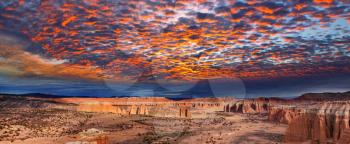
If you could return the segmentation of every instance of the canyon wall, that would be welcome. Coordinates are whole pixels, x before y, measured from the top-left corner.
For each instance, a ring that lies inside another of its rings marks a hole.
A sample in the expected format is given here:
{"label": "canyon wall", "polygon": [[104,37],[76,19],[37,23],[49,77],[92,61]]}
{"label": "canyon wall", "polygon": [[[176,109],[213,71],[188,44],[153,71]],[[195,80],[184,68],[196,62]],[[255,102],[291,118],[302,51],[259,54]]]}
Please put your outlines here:
{"label": "canyon wall", "polygon": [[[290,100],[283,100],[263,98],[242,100],[230,103],[226,103],[223,107],[223,111],[228,112],[233,112],[251,114],[264,113],[268,113],[268,120],[274,122],[289,124],[285,137],[285,142],[299,143],[303,142],[316,143],[349,143],[350,132],[349,128],[350,122],[350,101],[346,100],[348,93],[344,94],[336,93],[334,98],[331,97],[331,94],[327,93],[320,96],[313,94],[306,94],[298,98]],[[322,101],[322,96],[327,97]]]}
{"label": "canyon wall", "polygon": [[138,97],[122,98],[89,98],[71,97],[57,98],[41,96],[24,96],[6,95],[4,96],[0,95],[0,104],[1,108],[48,108],[57,109],[72,110],[86,112],[113,113],[123,115],[144,115],[160,117],[168,117],[191,118],[202,118],[207,117],[208,113],[222,110],[223,103],[227,101],[233,101],[233,98],[199,98],[179,100],[175,100],[169,99],[162,97],[150,97],[142,98]]}
{"label": "canyon wall", "polygon": [[283,123],[288,124],[302,113],[303,113],[304,109],[297,108],[296,106],[284,105],[280,105],[278,106],[270,106],[268,112],[268,120],[270,121]]}
{"label": "canyon wall", "polygon": [[188,108],[180,108],[179,115],[180,117],[189,118],[191,117],[190,109]]}
{"label": "canyon wall", "polygon": [[107,112],[114,113],[124,115],[133,115],[131,114],[138,115],[148,115],[148,106],[142,105],[114,105],[106,103],[92,103],[94,104],[88,103],[81,103],[83,104],[79,104],[76,109],[77,111],[92,112],[102,112],[109,113]]}
{"label": "canyon wall", "polygon": [[349,128],[350,122],[350,102],[345,101],[331,102],[321,102],[317,104],[306,104],[300,105],[296,103],[293,105],[269,105],[267,110],[263,103],[259,103],[249,101],[251,102],[239,102],[232,105],[227,105],[224,107],[226,112],[253,113],[264,113],[268,112],[268,119],[271,121],[288,124],[288,128],[286,132],[285,142],[301,143],[299,142],[323,143],[338,143],[342,144],[349,143],[350,138],[350,132]]}
{"label": "canyon wall", "polygon": [[340,144],[349,144],[350,142],[350,128],[347,128],[346,130],[345,128],[338,142]]}
{"label": "canyon wall", "polygon": [[317,105],[312,106],[307,108],[303,111],[299,111],[296,117],[289,122],[289,126],[286,133],[285,142],[301,142],[309,140],[313,143],[326,143],[328,142],[337,143],[341,140],[342,141],[346,141],[346,137],[350,137],[348,130],[350,121],[349,122],[350,103],[345,101],[341,102],[328,102],[323,104]]}
{"label": "canyon wall", "polygon": [[96,112],[113,113],[124,115],[146,115],[160,117],[175,117],[184,118],[201,117],[205,117],[206,111],[221,111],[222,104],[218,103],[196,102],[175,102],[157,103],[155,104],[143,102],[127,103],[117,103],[119,104],[108,102],[82,102],[77,104],[76,111],[92,112]]}
{"label": "canyon wall", "polygon": [[247,113],[267,113],[268,111],[269,104],[269,100],[264,98],[259,98],[261,99],[242,100],[231,103],[225,104],[224,108],[224,112],[230,112]]}

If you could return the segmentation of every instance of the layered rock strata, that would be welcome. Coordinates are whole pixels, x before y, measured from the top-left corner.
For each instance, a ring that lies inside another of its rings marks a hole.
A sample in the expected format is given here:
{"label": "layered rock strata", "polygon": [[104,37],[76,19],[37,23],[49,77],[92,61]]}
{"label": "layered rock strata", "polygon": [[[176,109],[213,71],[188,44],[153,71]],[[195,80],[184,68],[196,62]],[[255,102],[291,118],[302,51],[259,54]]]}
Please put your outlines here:
{"label": "layered rock strata", "polygon": [[[225,112],[233,112],[253,114],[262,113],[268,113],[268,120],[275,122],[289,124],[285,138],[285,142],[289,142],[298,143],[302,142],[319,143],[337,143],[341,144],[345,143],[349,143],[350,132],[349,128],[350,122],[350,101],[348,101],[349,97],[349,93],[335,93],[333,98],[331,93],[318,94],[306,94],[295,99],[287,100],[283,100],[263,98],[242,100],[231,103],[226,103],[223,108]],[[324,95],[325,99],[321,100]]]}
{"label": "layered rock strata", "polygon": [[268,111],[269,104],[269,100],[267,99],[253,99],[249,100],[241,100],[233,103],[229,103],[224,106],[224,111],[227,112],[231,112],[248,113],[267,113]]}
{"label": "layered rock strata", "polygon": [[298,111],[295,118],[291,119],[289,124],[289,128],[287,129],[286,138],[285,137],[286,142],[301,142],[309,140],[313,143],[338,143],[341,137],[346,137],[350,136],[347,133],[349,126],[350,120],[349,122],[350,116],[349,117],[350,107],[350,102],[328,102],[323,104],[311,106],[311,108],[307,108],[303,111]]}
{"label": "layered rock strata", "polygon": [[161,117],[178,117],[183,118],[202,117],[205,115],[205,111],[219,111],[223,105],[219,102],[203,102],[198,101],[194,102],[182,101],[176,101],[159,103],[155,102],[155,103],[142,101],[136,102],[130,102],[126,103],[124,102],[102,101],[94,101],[79,102],[74,103],[78,105],[76,108],[77,111],[92,112],[99,112],[114,113],[124,115],[145,115]]}

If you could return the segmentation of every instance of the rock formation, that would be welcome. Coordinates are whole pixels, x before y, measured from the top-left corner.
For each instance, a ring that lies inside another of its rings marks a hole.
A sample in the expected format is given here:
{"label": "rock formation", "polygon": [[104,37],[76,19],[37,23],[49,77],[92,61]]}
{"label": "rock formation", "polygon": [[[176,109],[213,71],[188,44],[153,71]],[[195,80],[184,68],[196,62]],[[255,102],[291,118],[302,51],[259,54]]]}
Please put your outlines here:
{"label": "rock formation", "polygon": [[288,124],[289,123],[295,118],[300,115],[300,113],[304,110],[300,109],[299,109],[294,106],[285,105],[281,105],[279,106],[270,106],[268,112],[268,119],[271,121],[277,122],[284,123]]}
{"label": "rock formation", "polygon": [[346,130],[345,128],[338,142],[340,144],[349,144],[350,142],[350,128],[347,128]]}
{"label": "rock formation", "polygon": [[107,112],[114,113],[124,115],[147,115],[149,114],[148,111],[149,106],[143,105],[113,105],[110,103],[82,103],[77,107],[77,111],[94,112],[102,112],[109,113]]}
{"label": "rock formation", "polygon": [[232,103],[226,104],[224,107],[224,111],[227,112],[231,112],[248,113],[267,113],[268,111],[268,107],[269,103],[268,99],[260,98],[262,99],[254,99],[246,100],[242,100]]}
{"label": "rock formation", "polygon": [[191,116],[191,114],[189,108],[183,107],[184,108],[180,108],[179,113],[179,117],[190,118]]}
{"label": "rock formation", "polygon": [[143,105],[132,105],[130,109],[130,113],[129,111],[130,114],[139,115],[148,115],[148,110],[147,106]]}
{"label": "rock formation", "polygon": [[[340,139],[346,135],[350,136],[345,132],[349,127],[349,122],[350,124],[349,118],[350,104],[347,102],[328,102],[323,104],[315,105],[307,107],[304,111],[298,110],[294,110],[295,114],[295,118],[290,119],[290,120],[285,139],[286,142],[301,142],[309,140],[313,143],[325,143],[330,142],[337,143]],[[346,140],[344,137],[342,141]],[[290,111],[289,109],[285,111]]]}
{"label": "rock formation", "polygon": [[285,139],[286,142],[293,142],[298,143],[302,142],[321,143],[349,143],[350,131],[349,133],[350,117],[349,115],[350,111],[350,91],[345,93],[326,93],[316,94],[312,93],[303,95],[297,98],[289,100],[284,100],[273,98],[262,98],[242,100],[230,103],[226,103],[223,107],[225,112],[229,112],[248,113],[252,114],[257,113],[268,113],[268,119],[271,121],[289,124]]}
{"label": "rock formation", "polygon": [[146,115],[158,117],[196,118],[204,118],[211,115],[205,115],[208,111],[213,112],[220,111],[253,114],[261,113],[268,114],[268,120],[276,122],[289,124],[285,137],[285,142],[290,142],[299,143],[303,142],[320,143],[349,143],[350,138],[350,109],[349,92],[346,93],[340,93],[306,94],[297,98],[289,100],[284,100],[276,98],[267,98],[247,99],[241,100],[220,98],[216,99],[209,98],[199,99],[173,100],[162,98],[41,98],[0,96],[0,104],[1,108],[15,108],[19,107],[26,108],[44,108],[67,109],[88,112],[93,112],[114,113],[124,115]]}
{"label": "rock formation", "polygon": [[118,109],[114,107],[110,104],[97,104],[85,103],[81,103],[83,104],[79,104],[78,108],[77,106],[77,111],[94,112],[107,112],[116,113],[120,113],[119,109]]}
{"label": "rock formation", "polygon": [[[192,111],[198,111],[195,113],[195,117],[199,117],[203,116],[203,110],[219,111],[222,106],[221,102],[216,101],[212,102],[208,101],[210,99],[203,99],[202,101],[197,99],[194,101],[187,100],[183,101],[177,101],[155,102],[150,102],[146,100],[142,101],[143,100],[138,100],[135,102],[128,102],[130,101],[123,102],[118,99],[114,100],[110,99],[103,101],[92,101],[90,98],[86,101],[75,101],[66,98],[65,101],[73,102],[78,105],[76,108],[77,111],[92,112],[97,112],[114,113],[124,115],[147,115],[159,117],[171,117],[188,118],[192,118]],[[139,98],[142,99],[144,98]]]}

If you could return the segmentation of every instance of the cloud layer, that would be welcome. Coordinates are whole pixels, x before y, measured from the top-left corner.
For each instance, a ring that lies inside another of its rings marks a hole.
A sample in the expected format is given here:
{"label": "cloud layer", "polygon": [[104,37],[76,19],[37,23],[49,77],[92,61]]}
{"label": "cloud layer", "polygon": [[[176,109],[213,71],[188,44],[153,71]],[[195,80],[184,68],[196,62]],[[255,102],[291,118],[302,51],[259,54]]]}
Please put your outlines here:
{"label": "cloud layer", "polygon": [[[14,0],[0,2],[0,29],[21,33],[38,46],[29,46],[21,49],[21,53],[15,48],[0,53],[2,65],[0,69],[1,73],[23,73],[33,75],[41,75],[55,77],[79,77],[85,79],[112,79],[122,81],[143,80],[147,81],[153,77],[157,79],[193,81],[199,79],[226,78],[236,77],[254,79],[266,78],[295,77],[325,73],[350,72],[350,2],[346,0],[278,0],[271,1],[251,0],[152,0],[136,1],[114,0],[84,0],[76,1],[64,0],[60,1],[50,0]],[[1,49],[8,49],[10,45],[6,46]],[[16,63],[17,59],[23,62]]]}

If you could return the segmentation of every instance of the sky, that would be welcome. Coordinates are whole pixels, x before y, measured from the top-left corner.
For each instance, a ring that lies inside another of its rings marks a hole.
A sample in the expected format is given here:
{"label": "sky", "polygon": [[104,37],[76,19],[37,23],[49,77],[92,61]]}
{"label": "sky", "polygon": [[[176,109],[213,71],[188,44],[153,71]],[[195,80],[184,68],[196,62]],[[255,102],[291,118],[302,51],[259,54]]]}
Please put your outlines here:
{"label": "sky", "polygon": [[218,97],[222,96],[243,97],[293,97],[310,92],[339,92],[350,91],[350,6],[350,1],[346,0],[184,0],[60,0],[0,0],[0,93],[39,93],[74,96],[153,96],[176,97]]}

